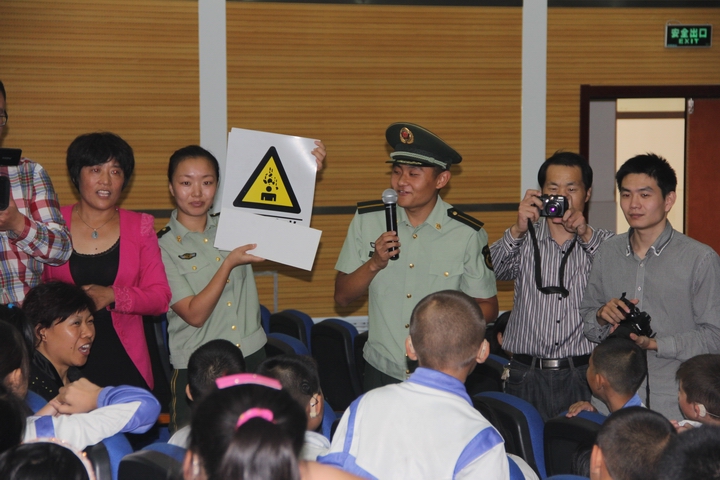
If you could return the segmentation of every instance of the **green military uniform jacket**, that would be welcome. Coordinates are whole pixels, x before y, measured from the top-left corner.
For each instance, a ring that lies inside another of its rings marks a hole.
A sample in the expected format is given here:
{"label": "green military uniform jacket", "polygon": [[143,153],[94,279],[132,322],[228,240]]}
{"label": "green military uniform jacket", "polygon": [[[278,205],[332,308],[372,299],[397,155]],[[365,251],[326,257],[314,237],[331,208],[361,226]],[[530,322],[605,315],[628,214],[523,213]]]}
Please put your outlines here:
{"label": "green military uniform jacket", "polygon": [[260,350],[266,344],[266,335],[261,327],[259,299],[251,265],[236,266],[232,271],[214,311],[202,327],[196,328],[187,323],[172,310],[172,306],[180,300],[197,294],[206,287],[229,252],[219,250],[214,247],[218,219],[217,215],[208,215],[205,232],[191,232],[177,221],[177,210],[174,210],[167,226],[158,233],[162,257],[172,294],[168,315],[168,328],[171,363],[175,369],[186,369],[190,355],[203,344],[215,339],[226,339],[237,345],[246,357]]}
{"label": "green military uniform jacket", "polygon": [[[364,356],[368,363],[387,375],[404,380],[407,374],[405,347],[412,310],[419,301],[430,293],[445,290],[459,290],[474,298],[491,298],[497,294],[496,282],[490,261],[487,234],[482,228],[482,223],[458,211],[438,197],[437,203],[425,222],[416,228],[411,225],[403,208],[397,206],[398,232],[401,245],[399,260],[389,262],[388,266],[376,275],[369,287],[369,338],[364,350]],[[350,226],[335,269],[347,274],[352,273],[374,254],[374,243],[386,229],[383,204],[379,200],[376,207],[360,205]]]}

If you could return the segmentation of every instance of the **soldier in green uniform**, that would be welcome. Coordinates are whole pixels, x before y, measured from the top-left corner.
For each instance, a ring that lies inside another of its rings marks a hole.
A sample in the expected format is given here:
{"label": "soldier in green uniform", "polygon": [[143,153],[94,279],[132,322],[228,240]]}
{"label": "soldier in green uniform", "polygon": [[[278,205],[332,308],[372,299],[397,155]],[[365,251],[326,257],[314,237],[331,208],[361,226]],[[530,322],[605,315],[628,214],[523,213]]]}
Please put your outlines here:
{"label": "soldier in green uniform", "polygon": [[[461,291],[476,299],[488,323],[494,321],[498,314],[497,290],[488,247],[488,238],[481,222],[457,210],[440,198],[439,193],[451,178],[450,167],[463,159],[457,152],[430,131],[411,123],[395,123],[386,130],[386,139],[395,151],[390,154],[392,163],[391,186],[397,193],[397,232],[387,231],[383,202],[361,202],[350,226],[336,266],[335,301],[344,307],[369,292],[369,338],[364,350],[366,365],[364,380],[365,390],[404,380],[409,373],[404,347],[412,310],[419,301],[430,293],[449,289]],[[398,252],[399,260],[389,259]]]}

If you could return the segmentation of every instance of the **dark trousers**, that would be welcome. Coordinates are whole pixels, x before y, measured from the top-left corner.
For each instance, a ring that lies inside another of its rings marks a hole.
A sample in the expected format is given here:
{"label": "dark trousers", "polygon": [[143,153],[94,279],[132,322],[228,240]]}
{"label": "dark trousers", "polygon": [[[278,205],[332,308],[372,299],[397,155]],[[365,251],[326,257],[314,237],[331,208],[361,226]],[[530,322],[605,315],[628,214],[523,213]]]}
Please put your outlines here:
{"label": "dark trousers", "polygon": [[366,361],[363,376],[363,391],[367,392],[373,389],[392,384],[401,383],[402,381],[386,374],[373,367],[368,363]]}
{"label": "dark trousers", "polygon": [[580,401],[591,401],[591,392],[585,376],[589,365],[578,367],[572,366],[568,368],[557,370],[545,370],[525,365],[513,360],[510,365],[509,377],[505,382],[505,392],[523,399],[532,404],[540,413],[544,422],[566,410],[574,403]]}

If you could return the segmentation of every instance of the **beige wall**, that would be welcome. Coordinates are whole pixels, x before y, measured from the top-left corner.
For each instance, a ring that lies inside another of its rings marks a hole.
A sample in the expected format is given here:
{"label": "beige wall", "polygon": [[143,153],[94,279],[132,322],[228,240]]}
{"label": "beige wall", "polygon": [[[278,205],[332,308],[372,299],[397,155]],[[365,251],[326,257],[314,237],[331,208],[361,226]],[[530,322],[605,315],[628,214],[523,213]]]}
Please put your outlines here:
{"label": "beige wall", "polygon": [[[388,184],[384,130],[389,123],[400,120],[417,122],[437,132],[465,157],[443,196],[453,203],[505,203],[518,201],[520,174],[520,123],[521,9],[492,7],[426,7],[228,2],[227,7],[228,61],[228,126],[322,138],[328,147],[327,168],[319,177],[315,206],[346,206],[377,197]],[[107,129],[122,135],[135,148],[138,170],[122,206],[133,209],[169,209],[172,205],[166,189],[166,160],[175,148],[199,141],[198,94],[197,2],[177,0],[75,0],[71,1],[3,0],[0,18],[0,77],[8,88],[10,120],[4,146],[23,148],[26,155],[42,163],[50,171],[63,205],[75,200],[64,170],[64,151],[76,134]],[[719,83],[720,63],[717,47],[700,51],[667,51],[662,48],[663,24],[672,17],[687,22],[720,23],[720,9],[621,9],[551,8],[548,17],[548,106],[547,151],[578,148],[579,85]],[[301,308],[314,316],[365,314],[364,302],[338,311],[332,300],[335,261],[351,215],[315,215],[312,225],[324,232],[315,268],[309,273],[268,263],[258,270],[279,270],[279,308]],[[477,212],[493,242],[514,219],[513,212]],[[262,302],[272,306],[271,281],[266,277],[257,279]],[[501,283],[501,309],[512,308],[511,283]],[[629,44],[631,34],[640,41]]]}

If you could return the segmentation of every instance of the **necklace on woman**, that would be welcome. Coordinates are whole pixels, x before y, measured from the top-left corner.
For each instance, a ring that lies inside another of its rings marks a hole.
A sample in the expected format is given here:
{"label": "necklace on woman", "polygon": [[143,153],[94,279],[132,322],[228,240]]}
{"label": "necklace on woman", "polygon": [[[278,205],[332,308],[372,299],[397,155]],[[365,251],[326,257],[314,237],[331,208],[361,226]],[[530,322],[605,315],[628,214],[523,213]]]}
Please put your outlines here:
{"label": "necklace on woman", "polygon": [[105,226],[107,224],[112,220],[113,220],[116,214],[117,214],[117,210],[116,208],[114,212],[110,219],[98,227],[96,228],[89,225],[82,217],[77,207],[75,207],[75,211],[77,212],[78,216],[85,225],[89,228],[93,230],[91,236],[93,239],[97,239],[99,237],[98,230]]}

